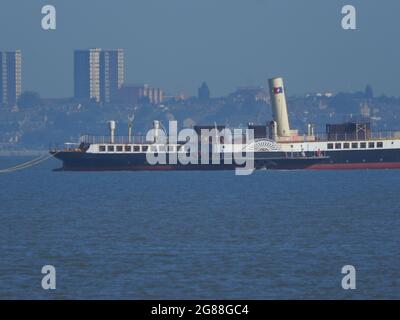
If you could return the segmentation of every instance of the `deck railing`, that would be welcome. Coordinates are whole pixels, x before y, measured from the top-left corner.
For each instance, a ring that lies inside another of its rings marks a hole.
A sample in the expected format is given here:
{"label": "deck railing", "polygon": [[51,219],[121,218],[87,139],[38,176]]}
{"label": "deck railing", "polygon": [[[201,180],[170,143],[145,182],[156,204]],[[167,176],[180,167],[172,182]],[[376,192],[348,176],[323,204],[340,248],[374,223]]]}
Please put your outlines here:
{"label": "deck railing", "polygon": [[[149,143],[151,142],[147,141],[145,136],[131,136],[133,137],[125,136],[115,136],[114,139],[114,144],[141,144]],[[111,137],[109,136],[98,136],[86,135],[82,135],[80,138],[79,142],[81,143],[98,144],[110,144],[111,142]]]}
{"label": "deck railing", "polygon": [[381,140],[396,139],[400,139],[400,131],[379,131],[375,132],[369,132],[347,133],[319,133],[315,135],[315,141],[351,141],[356,140],[354,141],[367,140]]}
{"label": "deck railing", "polygon": [[[400,139],[400,131],[379,131],[375,132],[344,133],[317,133],[312,136],[304,135],[282,139],[284,138],[279,139],[280,142],[297,142],[324,141],[350,141],[373,140],[381,140]],[[138,135],[140,136],[114,136],[114,144],[149,144],[153,142],[146,140],[146,136]],[[111,136],[102,136],[82,135],[79,140],[79,143],[98,144],[107,144],[111,143]],[[240,144],[246,141],[244,138],[238,139],[232,143],[236,144]]]}
{"label": "deck railing", "polygon": [[300,142],[323,141],[321,142],[330,141],[358,141],[381,140],[391,140],[400,139],[400,131],[379,131],[375,132],[370,132],[348,133],[317,133],[311,136],[307,135],[302,135],[291,137],[278,138],[278,142]]}

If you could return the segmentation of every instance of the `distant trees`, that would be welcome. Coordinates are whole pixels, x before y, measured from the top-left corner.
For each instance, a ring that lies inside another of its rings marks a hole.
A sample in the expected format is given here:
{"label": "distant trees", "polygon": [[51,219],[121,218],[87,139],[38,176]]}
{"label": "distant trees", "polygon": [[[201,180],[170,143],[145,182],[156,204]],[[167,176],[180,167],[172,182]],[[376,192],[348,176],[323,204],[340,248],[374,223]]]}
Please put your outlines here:
{"label": "distant trees", "polygon": [[31,91],[24,91],[20,96],[17,102],[18,107],[23,108],[27,108],[36,107],[40,105],[41,103],[41,99],[39,93]]}

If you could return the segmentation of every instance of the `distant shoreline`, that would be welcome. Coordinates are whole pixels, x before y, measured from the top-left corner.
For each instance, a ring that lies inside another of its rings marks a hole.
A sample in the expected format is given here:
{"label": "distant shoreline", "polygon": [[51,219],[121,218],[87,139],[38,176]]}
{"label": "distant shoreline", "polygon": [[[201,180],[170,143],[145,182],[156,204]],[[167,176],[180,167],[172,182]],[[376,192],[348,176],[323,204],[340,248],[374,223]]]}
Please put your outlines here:
{"label": "distant shoreline", "polygon": [[48,150],[0,150],[0,157],[17,157],[22,156],[20,157],[29,156],[39,156],[44,155],[48,153]]}

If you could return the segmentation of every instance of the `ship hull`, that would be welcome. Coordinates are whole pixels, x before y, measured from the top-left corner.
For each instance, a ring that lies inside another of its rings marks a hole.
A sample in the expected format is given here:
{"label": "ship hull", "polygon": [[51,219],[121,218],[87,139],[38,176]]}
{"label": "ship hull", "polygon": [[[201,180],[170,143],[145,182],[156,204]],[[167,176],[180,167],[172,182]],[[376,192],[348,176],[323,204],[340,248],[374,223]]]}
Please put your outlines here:
{"label": "ship hull", "polygon": [[[245,164],[239,165],[232,161],[231,165],[224,162],[221,158],[219,164],[201,164],[201,159],[199,164],[167,164],[157,164],[153,165],[148,163],[145,154],[94,154],[75,152],[59,152],[54,155],[57,159],[62,160],[63,164],[62,168],[57,169],[57,171],[148,171],[160,171],[175,170],[186,171],[209,170],[232,170],[245,167]],[[322,158],[287,158],[283,159],[274,155],[267,158],[265,154],[255,158],[254,165],[255,169],[259,169],[263,168],[270,169],[283,169],[287,170],[294,169],[304,169],[311,165],[315,165],[321,162]]]}
{"label": "ship hull", "polygon": [[[302,156],[298,156],[294,157],[289,154],[281,152],[258,152],[254,154],[254,169],[289,170],[299,170],[303,169],[316,170],[340,170],[363,169],[400,169],[400,150],[396,149],[380,150],[368,150],[334,151],[324,153],[324,156],[317,157],[312,153],[306,153]],[[245,165],[230,164],[225,164],[221,155],[220,164],[170,164],[159,164],[153,165],[148,163],[144,153],[118,154],[103,154],[79,152],[58,152],[53,155],[63,162],[63,167],[57,170],[70,171],[141,171],[145,170],[152,171],[180,170],[184,171],[191,170],[232,170]]]}
{"label": "ship hull", "polygon": [[308,166],[308,169],[321,170],[340,170],[363,169],[400,169],[400,149],[375,149],[373,150],[365,150],[335,151],[325,152],[330,158],[322,163]]}

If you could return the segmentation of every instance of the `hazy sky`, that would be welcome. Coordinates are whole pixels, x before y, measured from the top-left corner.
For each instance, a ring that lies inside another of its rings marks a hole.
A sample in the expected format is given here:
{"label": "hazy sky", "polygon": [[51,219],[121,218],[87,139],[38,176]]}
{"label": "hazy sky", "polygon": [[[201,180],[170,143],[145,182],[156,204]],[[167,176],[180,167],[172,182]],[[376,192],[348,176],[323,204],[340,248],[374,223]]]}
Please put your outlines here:
{"label": "hazy sky", "polygon": [[[73,95],[73,50],[79,48],[101,47],[125,49],[127,83],[146,82],[163,88],[170,93],[184,92],[194,95],[203,80],[207,81],[213,96],[224,95],[243,85],[265,85],[267,78],[280,75],[286,79],[287,89],[293,94],[324,90],[360,90],[369,82],[377,94],[400,95],[400,1],[394,0],[230,0],[0,0],[0,50],[21,49],[23,54],[23,89],[39,91],[43,97],[65,97]],[[57,10],[57,31],[44,31],[41,27],[41,7],[46,4],[53,4]],[[346,4],[353,4],[357,10],[357,31],[346,31],[341,28],[341,7]]]}

